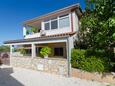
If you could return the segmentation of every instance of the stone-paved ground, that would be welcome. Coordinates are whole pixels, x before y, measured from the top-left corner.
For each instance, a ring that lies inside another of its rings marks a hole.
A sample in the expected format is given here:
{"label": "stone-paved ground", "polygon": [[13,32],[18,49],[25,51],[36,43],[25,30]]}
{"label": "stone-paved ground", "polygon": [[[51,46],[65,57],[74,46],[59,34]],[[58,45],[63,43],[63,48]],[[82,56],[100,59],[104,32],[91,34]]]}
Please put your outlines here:
{"label": "stone-paved ground", "polygon": [[32,70],[25,69],[21,68],[16,68],[12,67],[14,68],[7,66],[2,66],[0,70],[0,86],[106,86],[108,85],[104,83],[100,83],[95,81],[89,81],[83,80],[76,78],[69,78],[55,75],[47,74],[49,73],[40,72]]}

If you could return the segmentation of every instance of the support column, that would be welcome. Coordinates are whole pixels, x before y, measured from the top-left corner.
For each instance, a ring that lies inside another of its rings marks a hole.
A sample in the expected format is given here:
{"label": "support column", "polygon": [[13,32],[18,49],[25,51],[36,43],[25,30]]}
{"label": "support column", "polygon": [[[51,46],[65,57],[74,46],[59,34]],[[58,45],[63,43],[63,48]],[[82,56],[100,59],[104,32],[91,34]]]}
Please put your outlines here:
{"label": "support column", "polygon": [[32,53],[32,56],[31,54],[32,58],[36,57],[36,48],[35,44],[32,44],[31,47],[32,51],[31,49]]}
{"label": "support column", "polygon": [[74,47],[73,38],[72,37],[68,37],[66,44],[67,54],[67,58],[68,70],[68,77],[72,76],[71,75],[71,51]]}
{"label": "support column", "polygon": [[10,45],[10,59],[12,57],[13,51],[13,45]]}

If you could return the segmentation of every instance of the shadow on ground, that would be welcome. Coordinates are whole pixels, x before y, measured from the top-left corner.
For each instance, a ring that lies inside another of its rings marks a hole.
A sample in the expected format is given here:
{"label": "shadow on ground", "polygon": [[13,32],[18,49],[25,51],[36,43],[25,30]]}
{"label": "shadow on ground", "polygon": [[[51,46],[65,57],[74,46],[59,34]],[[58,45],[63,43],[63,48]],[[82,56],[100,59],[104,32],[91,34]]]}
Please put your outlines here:
{"label": "shadow on ground", "polygon": [[23,84],[18,81],[13,77],[9,74],[12,74],[13,72],[13,68],[0,68],[0,86],[25,86]]}

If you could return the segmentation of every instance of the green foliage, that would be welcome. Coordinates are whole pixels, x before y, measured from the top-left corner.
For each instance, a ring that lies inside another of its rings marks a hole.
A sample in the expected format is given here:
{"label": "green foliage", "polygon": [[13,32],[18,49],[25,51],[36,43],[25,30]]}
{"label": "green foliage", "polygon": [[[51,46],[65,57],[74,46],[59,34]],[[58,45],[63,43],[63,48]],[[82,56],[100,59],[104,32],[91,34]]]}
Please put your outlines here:
{"label": "green foliage", "polygon": [[[104,71],[110,71],[112,66],[110,65],[115,62],[114,53],[112,50],[113,47],[115,47],[115,12],[114,10],[115,6],[115,2],[112,0],[86,0],[86,9],[84,13],[83,12],[83,17],[81,19],[81,27],[78,35],[78,39],[79,39],[76,43],[76,48],[85,49],[86,49],[86,53],[81,57],[85,57],[86,60],[82,62],[86,64],[87,64],[87,62],[91,64],[90,59],[92,60],[92,58],[95,59],[96,57],[97,61],[102,60],[103,62],[104,67]],[[79,63],[77,67],[79,68],[82,67],[82,65],[79,67]],[[87,66],[86,67],[85,71],[86,70],[88,69]],[[77,63],[75,60],[74,64]],[[94,63],[96,62],[91,61]]]}
{"label": "green foliage", "polygon": [[114,37],[115,31],[115,12],[113,11],[114,7],[114,2],[111,0],[86,0],[87,2],[87,7],[85,12],[84,13],[83,17],[81,19],[81,28],[79,34],[80,32],[79,37],[79,42],[80,40],[79,44],[85,45],[86,47],[91,49],[91,48],[95,49],[95,48],[108,50],[108,47],[112,47],[111,46],[113,43],[115,39],[115,35]]}
{"label": "green foliage", "polygon": [[81,61],[79,68],[86,71],[93,72],[103,72],[104,71],[104,67],[103,60],[100,59],[94,56],[90,56],[92,57],[87,58],[83,61]]}
{"label": "green foliage", "polygon": [[85,53],[86,51],[82,49],[81,50],[79,49],[73,49],[72,52],[71,57],[72,55],[71,59],[72,67],[77,68],[78,66],[79,64],[80,66],[80,62],[84,60],[85,60]]}
{"label": "green foliage", "polygon": [[21,54],[26,55],[26,50],[23,48],[21,48],[17,51],[20,51]]}
{"label": "green foliage", "polygon": [[38,31],[39,30],[35,27],[31,26],[31,32],[37,33]]}
{"label": "green foliage", "polygon": [[[102,57],[104,56],[104,52],[102,51],[98,51],[97,53],[93,52],[90,50],[77,49],[73,49],[72,51],[72,55],[71,59],[72,67],[80,69],[91,72],[102,72],[107,71],[107,72],[111,70],[111,66],[108,62],[107,58],[105,57],[106,58]],[[103,55],[101,55],[102,53]]]}
{"label": "green foliage", "polygon": [[51,48],[47,47],[43,47],[40,52],[40,53],[42,56],[46,56],[50,54],[51,54]]}
{"label": "green foliage", "polygon": [[39,29],[33,26],[29,26],[29,30],[28,28],[26,32],[28,34],[33,33],[37,33]]}
{"label": "green foliage", "polygon": [[4,45],[0,46],[0,52],[10,52],[10,47],[8,46],[2,46]]}
{"label": "green foliage", "polygon": [[114,32],[113,37],[115,40],[115,34]]}
{"label": "green foliage", "polygon": [[27,36],[31,31],[30,29],[27,29],[26,32]]}

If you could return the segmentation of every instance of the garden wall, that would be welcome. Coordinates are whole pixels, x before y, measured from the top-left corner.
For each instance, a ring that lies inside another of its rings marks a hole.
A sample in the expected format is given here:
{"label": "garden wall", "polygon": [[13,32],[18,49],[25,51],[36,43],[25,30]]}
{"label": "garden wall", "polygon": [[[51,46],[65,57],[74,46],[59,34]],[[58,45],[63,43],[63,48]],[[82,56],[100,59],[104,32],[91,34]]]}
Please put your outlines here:
{"label": "garden wall", "polygon": [[75,77],[88,80],[93,80],[103,82],[115,84],[115,73],[99,73],[101,74],[97,73],[91,73],[83,71],[76,69],[72,68],[72,77]]}
{"label": "garden wall", "polygon": [[47,58],[49,59],[37,58],[37,57],[33,59],[30,57],[11,57],[10,60],[10,65],[12,66],[26,68],[36,70],[43,71],[48,73],[61,75],[66,76],[67,74],[67,60],[65,59],[59,58],[61,59],[57,58]]}

